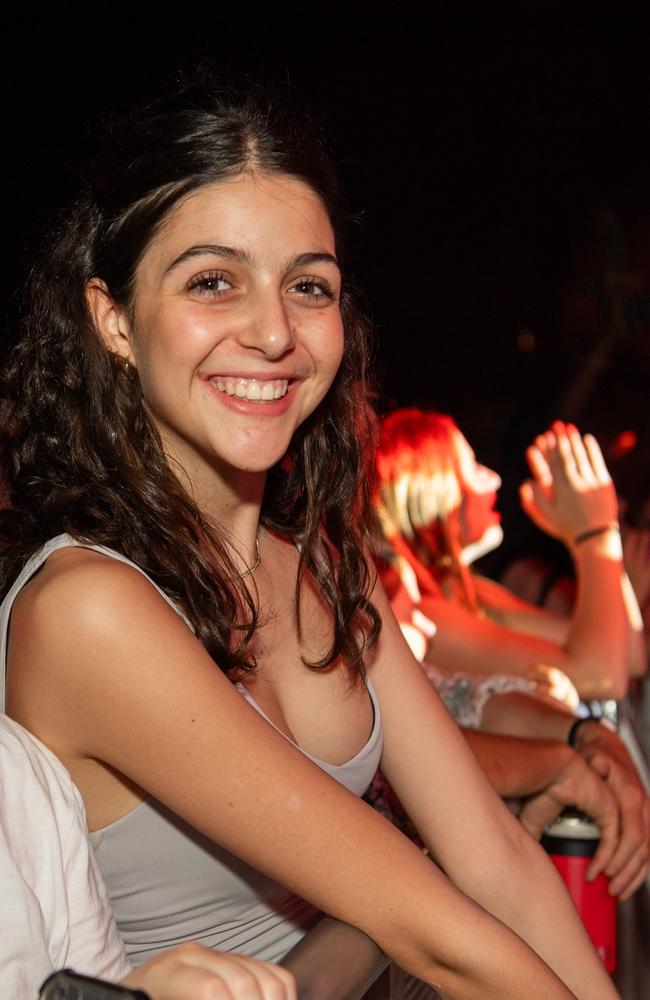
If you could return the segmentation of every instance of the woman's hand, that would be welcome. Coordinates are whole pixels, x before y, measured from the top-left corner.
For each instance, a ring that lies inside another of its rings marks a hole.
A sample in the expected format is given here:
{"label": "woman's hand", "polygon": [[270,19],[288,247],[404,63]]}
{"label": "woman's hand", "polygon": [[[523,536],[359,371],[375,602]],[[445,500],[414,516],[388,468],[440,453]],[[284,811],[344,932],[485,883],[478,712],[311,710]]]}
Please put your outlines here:
{"label": "woman's hand", "polygon": [[531,684],[537,697],[548,697],[564,705],[573,711],[577,710],[580,700],[579,695],[575,686],[568,676],[559,668],[538,663],[526,678]]}
{"label": "woman's hand", "polygon": [[178,946],[151,960],[134,970],[122,981],[122,985],[145,991],[152,1000],[298,1000],[294,979],[288,971],[274,965],[247,957],[215,951],[196,943],[187,943]]}
{"label": "woman's hand", "polygon": [[615,490],[597,441],[590,435],[581,436],[575,426],[557,421],[527,449],[526,456],[533,477],[520,486],[520,497],[523,509],[540,529],[571,546],[577,536],[585,532],[611,524],[616,525],[618,518],[618,505]]}

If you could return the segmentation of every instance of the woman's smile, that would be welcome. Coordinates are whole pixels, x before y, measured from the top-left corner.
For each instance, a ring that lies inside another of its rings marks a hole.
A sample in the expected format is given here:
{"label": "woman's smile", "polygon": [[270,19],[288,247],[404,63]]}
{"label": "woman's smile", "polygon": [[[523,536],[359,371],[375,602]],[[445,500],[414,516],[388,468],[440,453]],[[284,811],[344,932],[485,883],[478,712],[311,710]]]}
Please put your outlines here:
{"label": "woman's smile", "polygon": [[287,395],[289,380],[285,378],[281,379],[277,378],[271,379],[231,376],[216,376],[209,379],[209,384],[220,392],[229,396],[234,396],[238,399],[266,403],[281,399]]}
{"label": "woman's smile", "polygon": [[281,415],[287,412],[293,402],[293,396],[303,379],[289,376],[272,378],[260,376],[219,375],[210,377],[205,380],[208,391],[217,396],[220,404],[237,413],[269,418]]}

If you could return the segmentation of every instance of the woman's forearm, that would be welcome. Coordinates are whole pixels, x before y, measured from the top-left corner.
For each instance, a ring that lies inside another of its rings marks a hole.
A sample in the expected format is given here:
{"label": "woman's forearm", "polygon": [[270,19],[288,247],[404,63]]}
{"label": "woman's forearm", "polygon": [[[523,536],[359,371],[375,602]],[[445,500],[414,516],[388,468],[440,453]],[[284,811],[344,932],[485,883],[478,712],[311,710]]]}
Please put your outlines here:
{"label": "woman's forearm", "polygon": [[488,733],[496,733],[513,736],[566,742],[569,730],[575,719],[575,715],[559,704],[552,704],[547,701],[522,692],[512,691],[493,696],[485,705],[481,718],[481,729]]}
{"label": "woman's forearm", "polygon": [[[521,936],[501,919],[496,919],[473,900],[459,892],[424,855],[420,855],[420,873],[414,882],[411,865],[402,879],[403,898],[408,904],[395,906],[389,922],[375,940],[404,969],[455,1000],[483,1000],[494,997],[500,1000],[565,1000],[575,995]],[[588,996],[593,1000],[600,994],[593,992]],[[509,864],[502,877],[508,879]],[[517,915],[512,913],[512,923],[517,923]],[[390,941],[384,938],[382,933],[389,933]],[[587,973],[585,982],[593,982]],[[400,929],[401,920],[407,921]]]}
{"label": "woman's forearm", "polygon": [[[576,997],[580,1000],[615,1000],[617,995],[585,931],[573,905],[552,863],[531,837],[508,816],[510,834],[496,851],[492,843],[481,865],[467,863],[464,874],[454,873],[455,881],[472,899],[457,895],[451,886],[435,884],[441,877],[432,864],[430,876],[421,875],[411,896],[407,880],[402,886],[410,903],[409,928],[397,947],[394,936],[389,948],[382,939],[375,938],[406,970],[437,987],[445,996],[468,1000],[490,998],[526,1000]],[[424,911],[437,923],[433,934],[421,918]],[[429,902],[435,898],[435,912],[445,913],[444,922],[437,922]],[[476,846],[479,851],[481,838],[479,833]]]}
{"label": "woman's forearm", "polygon": [[531,837],[527,848],[519,851],[516,859],[512,859],[509,874],[501,886],[500,903],[492,911],[506,923],[514,928],[557,973],[579,1000],[608,1000],[618,995],[593,947],[558,874],[552,863]]}
{"label": "woman's forearm", "polygon": [[572,547],[577,579],[576,602],[565,647],[567,655],[575,664],[574,672],[569,674],[583,697],[621,699],[627,690],[630,619],[624,592],[625,573],[622,561],[622,548],[618,531],[613,529]]}

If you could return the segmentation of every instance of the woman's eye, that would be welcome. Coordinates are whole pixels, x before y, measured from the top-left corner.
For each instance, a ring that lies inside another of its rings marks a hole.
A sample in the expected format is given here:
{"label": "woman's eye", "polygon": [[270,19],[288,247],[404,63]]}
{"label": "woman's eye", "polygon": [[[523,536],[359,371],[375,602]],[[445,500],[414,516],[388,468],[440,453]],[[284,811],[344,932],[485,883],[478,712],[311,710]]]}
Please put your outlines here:
{"label": "woman's eye", "polygon": [[302,278],[291,286],[290,291],[313,301],[320,300],[324,302],[333,300],[335,296],[332,287],[323,278]]}
{"label": "woman's eye", "polygon": [[197,276],[191,280],[188,286],[188,290],[195,291],[200,295],[210,297],[216,297],[228,291],[232,288],[231,282],[222,274],[218,272],[212,272],[203,274]]}

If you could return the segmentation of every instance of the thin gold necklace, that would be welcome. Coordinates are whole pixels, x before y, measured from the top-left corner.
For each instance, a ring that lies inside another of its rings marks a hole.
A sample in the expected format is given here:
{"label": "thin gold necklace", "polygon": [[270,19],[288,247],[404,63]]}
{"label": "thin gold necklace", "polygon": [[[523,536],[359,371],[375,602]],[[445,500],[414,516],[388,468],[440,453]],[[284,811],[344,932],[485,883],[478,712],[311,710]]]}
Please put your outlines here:
{"label": "thin gold necklace", "polygon": [[243,579],[252,574],[259,566],[261,561],[261,557],[259,545],[259,527],[256,536],[255,542],[256,548],[256,559],[253,565],[246,568],[244,572],[241,574],[241,578]]}

